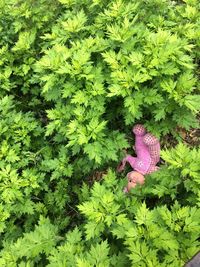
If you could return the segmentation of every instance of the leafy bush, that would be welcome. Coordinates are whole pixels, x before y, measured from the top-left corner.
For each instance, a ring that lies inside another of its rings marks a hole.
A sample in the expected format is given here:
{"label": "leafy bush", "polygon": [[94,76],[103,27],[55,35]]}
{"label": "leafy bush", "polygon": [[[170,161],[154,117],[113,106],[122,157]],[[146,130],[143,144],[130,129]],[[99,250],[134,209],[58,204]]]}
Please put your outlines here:
{"label": "leafy bush", "polygon": [[[199,208],[200,204],[199,175],[199,149],[191,149],[182,144],[173,149],[162,151],[165,164],[160,171],[148,176],[145,187],[137,188],[130,195],[124,195],[122,190],[126,180],[116,176],[113,170],[122,156],[122,150],[130,148],[133,140],[129,135],[133,124],[139,122],[144,123],[147,128],[161,138],[169,133],[177,137],[177,127],[187,129],[198,126],[197,113],[199,109],[199,99],[198,63],[200,43],[200,5],[198,0],[171,1],[165,0],[89,0],[25,0],[1,0],[0,5],[0,179],[0,266],[124,266],[128,265],[141,266],[182,266],[199,248]],[[95,182],[91,189],[89,185],[97,171],[101,173],[108,172],[101,183]]]}
{"label": "leafy bush", "polygon": [[[39,224],[32,232],[26,233],[11,244],[7,243],[1,253],[2,259],[0,260],[1,266],[14,266],[18,262],[23,266],[34,266],[43,260],[49,267],[58,266],[128,266],[181,266],[195,254],[200,248],[199,234],[200,228],[200,194],[200,181],[199,150],[190,150],[181,144],[172,150],[163,151],[163,157],[168,164],[159,171],[147,177],[145,186],[132,189],[131,193],[126,195],[122,190],[126,180],[117,178],[114,172],[110,170],[104,177],[101,183],[95,182],[91,190],[85,183],[78,195],[80,199],[86,199],[78,207],[79,211],[85,216],[85,222],[64,235],[60,235],[58,225],[54,225],[47,219],[40,217]],[[46,255],[46,260],[44,261],[44,255]]]}

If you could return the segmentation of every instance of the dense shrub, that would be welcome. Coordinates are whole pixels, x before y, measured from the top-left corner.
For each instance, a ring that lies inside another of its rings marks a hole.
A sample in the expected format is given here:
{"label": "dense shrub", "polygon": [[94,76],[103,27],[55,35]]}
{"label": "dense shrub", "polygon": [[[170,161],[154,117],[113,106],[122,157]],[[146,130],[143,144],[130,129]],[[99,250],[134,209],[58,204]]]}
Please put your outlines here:
{"label": "dense shrub", "polygon": [[[121,159],[123,149],[129,149],[133,141],[129,134],[134,123],[140,122],[160,138],[169,133],[179,139],[177,128],[189,129],[198,126],[196,115],[200,107],[198,72],[200,40],[200,5],[198,0],[171,1],[167,0],[117,0],[113,1],[103,0],[1,0],[0,5],[0,233],[0,266],[127,266],[182,266],[199,248],[200,165],[199,148],[188,148],[181,143],[175,148],[168,151],[163,150],[163,158],[165,162],[160,171],[148,177],[144,187],[135,189],[130,195],[124,195],[122,191],[125,181],[122,176],[118,176],[113,172],[117,162]],[[91,189],[90,184],[97,171],[107,173],[102,182],[96,182]]]}
{"label": "dense shrub", "polygon": [[130,194],[125,196],[122,190],[126,180],[117,178],[113,171],[109,170],[101,182],[95,182],[91,190],[85,183],[78,195],[82,203],[78,205],[78,209],[84,216],[86,220],[77,228],[63,235],[59,233],[59,224],[53,224],[47,219],[40,217],[39,223],[32,232],[26,233],[11,244],[7,243],[1,253],[2,258],[0,262],[1,266],[14,266],[18,262],[23,266],[40,266],[39,263],[45,254],[47,258],[47,266],[104,266],[181,266],[198,251],[200,244],[199,240],[200,222],[200,196],[199,192],[200,176],[200,154],[198,149],[190,150],[180,143],[175,149],[163,152],[163,157],[167,165],[158,172],[147,177],[146,185],[133,190]]}

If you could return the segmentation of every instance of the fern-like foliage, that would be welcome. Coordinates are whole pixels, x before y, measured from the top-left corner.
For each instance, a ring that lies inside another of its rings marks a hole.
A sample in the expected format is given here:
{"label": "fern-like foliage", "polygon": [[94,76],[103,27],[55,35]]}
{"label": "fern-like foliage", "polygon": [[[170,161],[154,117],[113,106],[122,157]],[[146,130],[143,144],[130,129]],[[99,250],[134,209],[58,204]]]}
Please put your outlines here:
{"label": "fern-like foliage", "polygon": [[[175,148],[161,152],[166,165],[157,172],[147,177],[144,187],[136,187],[132,193],[126,195],[121,191],[127,182],[107,168],[114,169],[126,150],[133,141],[129,134],[134,123],[143,123],[150,131],[161,138],[170,132],[173,136],[179,137],[176,129],[198,127],[197,115],[199,111],[199,89],[198,70],[200,45],[199,41],[200,33],[199,27],[200,5],[198,0],[171,1],[167,0],[28,0],[0,0],[0,266],[10,267],[59,266],[174,266],[182,266],[199,248],[199,208],[200,204],[199,181],[199,148],[190,149],[181,143]],[[90,188],[92,181],[102,179],[102,174],[108,172],[101,182],[97,182]]]}

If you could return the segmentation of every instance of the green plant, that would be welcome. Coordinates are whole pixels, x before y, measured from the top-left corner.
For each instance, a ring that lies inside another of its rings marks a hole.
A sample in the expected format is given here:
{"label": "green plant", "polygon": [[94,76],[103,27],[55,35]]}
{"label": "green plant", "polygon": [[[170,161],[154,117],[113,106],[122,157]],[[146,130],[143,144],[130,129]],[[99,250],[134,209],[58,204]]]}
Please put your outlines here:
{"label": "green plant", "polygon": [[78,227],[64,235],[60,235],[58,225],[52,225],[49,220],[41,217],[34,231],[24,234],[23,238],[19,238],[11,245],[6,243],[1,253],[1,266],[16,266],[17,261],[22,266],[33,266],[41,264],[41,260],[50,267],[57,266],[116,266],[124,266],[128,264],[132,266],[181,266],[195,254],[200,248],[199,236],[200,224],[199,220],[200,212],[199,192],[200,186],[199,150],[191,150],[181,144],[174,149],[163,151],[162,155],[168,164],[155,173],[146,177],[145,186],[138,186],[132,190],[130,194],[124,194],[122,189],[126,183],[125,179],[118,178],[110,169],[101,182],[95,182],[91,189],[85,184],[78,193],[79,199],[83,201],[78,206],[79,211],[84,215],[85,219]]}
{"label": "green plant", "polygon": [[144,123],[148,130],[161,138],[168,133],[178,137],[177,126],[188,130],[199,125],[196,115],[199,109],[199,86],[198,73],[200,38],[199,21],[200,5],[198,0],[171,1],[167,0],[36,0],[0,0],[0,238],[0,265],[8,267],[15,266],[124,266],[128,264],[143,266],[180,266],[196,252],[199,247],[199,224],[198,220],[200,200],[199,185],[199,150],[188,148],[180,143],[178,147],[163,152],[165,164],[160,171],[148,177],[145,187],[136,189],[133,194],[125,196],[122,191],[125,182],[115,175],[113,171],[109,171],[101,183],[96,182],[90,190],[91,179],[95,179],[96,172],[105,174],[110,166],[112,170],[123,156],[123,150],[130,148],[133,140],[129,135],[133,124],[139,122]]}

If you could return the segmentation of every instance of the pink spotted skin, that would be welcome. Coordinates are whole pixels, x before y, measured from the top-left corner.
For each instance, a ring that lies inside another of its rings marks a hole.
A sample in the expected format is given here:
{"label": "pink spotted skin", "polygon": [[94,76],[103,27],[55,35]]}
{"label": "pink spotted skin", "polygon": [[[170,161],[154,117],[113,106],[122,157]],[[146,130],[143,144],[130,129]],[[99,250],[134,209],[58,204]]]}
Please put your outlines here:
{"label": "pink spotted skin", "polygon": [[123,159],[121,164],[119,168],[118,169],[119,171],[123,170],[127,162],[129,163],[134,170],[142,174],[143,175],[151,173],[158,170],[160,168],[155,165],[159,162],[160,158],[160,145],[159,141],[156,137],[149,133],[146,133],[146,131],[143,125],[138,124],[133,127],[133,132],[135,135],[135,151],[138,157],[134,157],[130,155],[128,155]]}

